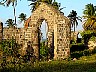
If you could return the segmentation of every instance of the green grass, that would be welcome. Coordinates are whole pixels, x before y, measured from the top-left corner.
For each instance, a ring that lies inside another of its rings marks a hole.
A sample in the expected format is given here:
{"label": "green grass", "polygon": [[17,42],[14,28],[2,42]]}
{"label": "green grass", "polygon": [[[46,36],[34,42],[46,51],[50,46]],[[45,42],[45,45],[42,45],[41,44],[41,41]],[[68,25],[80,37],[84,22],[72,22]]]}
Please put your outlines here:
{"label": "green grass", "polygon": [[73,62],[75,61],[68,61],[70,62],[66,61],[54,61],[50,62],[46,62],[36,63],[34,66],[32,65],[23,64],[23,65],[19,67],[17,64],[15,68],[13,67],[6,68],[5,71],[5,72],[9,71],[7,72],[96,72],[96,62],[92,61],[85,61],[81,62],[83,61],[79,61]]}
{"label": "green grass", "polygon": [[2,72],[4,72],[5,69],[5,72],[96,72],[96,54],[93,55],[89,56],[84,56],[80,58],[78,59],[80,60],[72,61],[74,60],[68,61],[64,61],[66,60],[60,61],[54,61],[46,62],[48,61],[42,62],[40,62],[34,63],[34,65],[30,63],[29,63],[19,64],[21,65],[17,64],[14,68],[14,65],[10,65],[10,64],[5,67],[7,68],[3,69],[0,69],[0,72],[4,71]]}

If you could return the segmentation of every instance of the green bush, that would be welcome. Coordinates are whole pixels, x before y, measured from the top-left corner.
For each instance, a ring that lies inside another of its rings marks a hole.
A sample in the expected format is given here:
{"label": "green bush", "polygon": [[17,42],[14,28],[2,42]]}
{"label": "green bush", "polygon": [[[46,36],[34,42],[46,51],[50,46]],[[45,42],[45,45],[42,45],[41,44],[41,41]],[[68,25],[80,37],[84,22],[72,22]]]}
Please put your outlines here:
{"label": "green bush", "polygon": [[79,43],[75,44],[71,44],[70,49],[71,53],[77,51],[82,51],[87,48],[83,43]]}
{"label": "green bush", "polygon": [[15,65],[7,65],[5,69],[4,67],[3,70],[0,66],[0,72],[86,72],[84,71],[89,72],[96,72],[96,60],[95,62],[91,61],[92,62],[85,61],[87,62],[83,61],[77,61],[79,60],[75,61],[58,61],[44,62],[35,63],[34,65],[30,63],[26,63],[19,65],[18,64],[14,66]]}
{"label": "green bush", "polygon": [[95,41],[96,39],[95,35],[94,37],[93,35],[92,38],[91,36],[89,40],[91,41]]}
{"label": "green bush", "polygon": [[92,50],[86,49],[82,51],[76,51],[72,53],[71,52],[71,57],[74,58],[79,58],[83,56],[89,56],[96,53],[96,48]]}
{"label": "green bush", "polygon": [[16,56],[18,54],[18,50],[20,47],[20,45],[16,43],[16,40],[12,38],[13,39],[7,40],[3,40],[1,43],[1,49],[4,55],[11,56]]}
{"label": "green bush", "polygon": [[40,46],[40,53],[41,59],[47,59],[49,53],[49,49],[47,45],[45,45],[45,41],[41,43]]}
{"label": "green bush", "polygon": [[96,38],[96,32],[92,30],[86,30],[88,31],[84,31],[80,33],[82,37],[82,41],[85,43],[87,43],[88,42],[90,38],[91,38],[93,41],[95,36]]}
{"label": "green bush", "polygon": [[96,54],[92,54],[94,55],[87,56],[83,56],[79,58],[79,60],[83,60],[84,62],[84,60],[91,61],[96,60]]}
{"label": "green bush", "polygon": [[71,54],[71,58],[78,58],[82,56],[83,56],[83,51],[77,51],[72,53]]}
{"label": "green bush", "polygon": [[12,38],[13,39],[8,40],[4,40],[1,42],[1,46],[0,49],[2,53],[1,59],[0,60],[2,69],[3,68],[5,68],[5,66],[9,63],[17,64],[16,63],[16,61],[20,60],[19,59],[19,55],[20,57],[18,50],[20,49],[20,45],[16,43],[16,40]]}

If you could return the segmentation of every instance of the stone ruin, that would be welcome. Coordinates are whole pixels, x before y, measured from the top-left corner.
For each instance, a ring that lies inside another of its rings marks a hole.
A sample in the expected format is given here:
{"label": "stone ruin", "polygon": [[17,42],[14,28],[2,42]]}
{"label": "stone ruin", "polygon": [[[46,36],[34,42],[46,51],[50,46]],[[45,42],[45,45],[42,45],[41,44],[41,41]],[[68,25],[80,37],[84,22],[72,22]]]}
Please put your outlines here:
{"label": "stone ruin", "polygon": [[0,22],[0,43],[2,41],[3,33],[3,24],[4,23]]}
{"label": "stone ruin", "polygon": [[70,48],[71,32],[71,28],[69,19],[62,14],[61,15],[60,11],[57,10],[51,6],[45,3],[41,3],[39,6],[32,14],[25,22],[24,28],[2,28],[3,26],[1,22],[0,25],[0,41],[2,41],[2,39],[8,39],[12,38],[13,35],[17,42],[18,43],[23,45],[23,49],[25,49],[25,51],[29,41],[32,45],[33,50],[34,48],[34,55],[35,55],[37,59],[39,59],[40,53],[40,45],[39,34],[40,36],[39,32],[38,32],[41,26],[42,21],[45,20],[47,24],[48,28],[48,41],[47,39],[48,43],[48,48],[49,46],[50,50],[53,50],[52,57],[53,55],[55,60],[60,59],[64,59],[70,56]]}

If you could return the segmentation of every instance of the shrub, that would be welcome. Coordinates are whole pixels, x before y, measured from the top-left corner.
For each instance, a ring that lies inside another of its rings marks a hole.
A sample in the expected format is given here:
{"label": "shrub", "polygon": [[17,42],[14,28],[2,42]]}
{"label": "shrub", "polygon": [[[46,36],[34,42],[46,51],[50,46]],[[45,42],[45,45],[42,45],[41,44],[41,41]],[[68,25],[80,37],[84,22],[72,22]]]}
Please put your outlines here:
{"label": "shrub", "polygon": [[45,45],[45,41],[41,43],[40,46],[40,54],[41,58],[46,59],[47,58],[49,53],[49,49],[47,45]]}
{"label": "shrub", "polygon": [[70,49],[71,53],[77,51],[82,51],[87,48],[83,43],[78,43],[76,44],[71,44],[71,45]]}
{"label": "shrub", "polygon": [[[96,37],[96,32],[92,30],[83,31],[83,32],[81,32],[82,39],[84,43],[87,43],[89,41],[90,37],[91,39],[94,39],[94,37]],[[91,38],[92,37],[92,38]]]}
{"label": "shrub", "polygon": [[83,51],[77,51],[72,53],[71,54],[71,58],[78,58],[82,56],[83,56]]}
{"label": "shrub", "polygon": [[19,44],[16,43],[15,39],[11,38],[13,39],[7,40],[3,40],[1,44],[1,49],[4,55],[11,56],[16,56],[18,53],[18,49],[20,48]]}
{"label": "shrub", "polygon": [[95,41],[96,39],[95,35],[94,37],[93,35],[92,38],[91,36],[89,40],[91,41]]}
{"label": "shrub", "polygon": [[89,56],[96,53],[96,48],[92,50],[86,49],[82,51],[76,51],[72,53],[71,52],[71,57],[74,58],[79,58],[83,56]]}

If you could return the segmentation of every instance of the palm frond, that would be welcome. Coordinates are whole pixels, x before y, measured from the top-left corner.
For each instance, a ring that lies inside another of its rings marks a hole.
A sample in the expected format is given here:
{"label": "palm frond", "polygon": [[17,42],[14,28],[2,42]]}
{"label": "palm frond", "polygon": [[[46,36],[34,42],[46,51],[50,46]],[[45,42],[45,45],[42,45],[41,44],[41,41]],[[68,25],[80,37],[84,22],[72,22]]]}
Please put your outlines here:
{"label": "palm frond", "polygon": [[29,1],[36,2],[38,0],[27,0]]}
{"label": "palm frond", "polygon": [[78,25],[78,23],[76,19],[75,23],[76,21],[76,28]]}
{"label": "palm frond", "polygon": [[68,16],[68,18],[69,18],[71,22],[71,25],[74,29],[74,33],[75,31],[75,27],[79,26],[78,25],[78,20],[82,22],[82,18],[79,16],[77,16],[77,12],[73,10],[72,10]]}
{"label": "palm frond", "polygon": [[32,3],[27,6],[30,6],[35,4],[36,3]]}
{"label": "palm frond", "polygon": [[82,18],[79,16],[75,18],[82,22]]}
{"label": "palm frond", "polygon": [[5,6],[6,1],[1,1],[0,4],[1,5]]}
{"label": "palm frond", "polygon": [[60,11],[65,8],[67,7],[64,7],[59,9]]}

